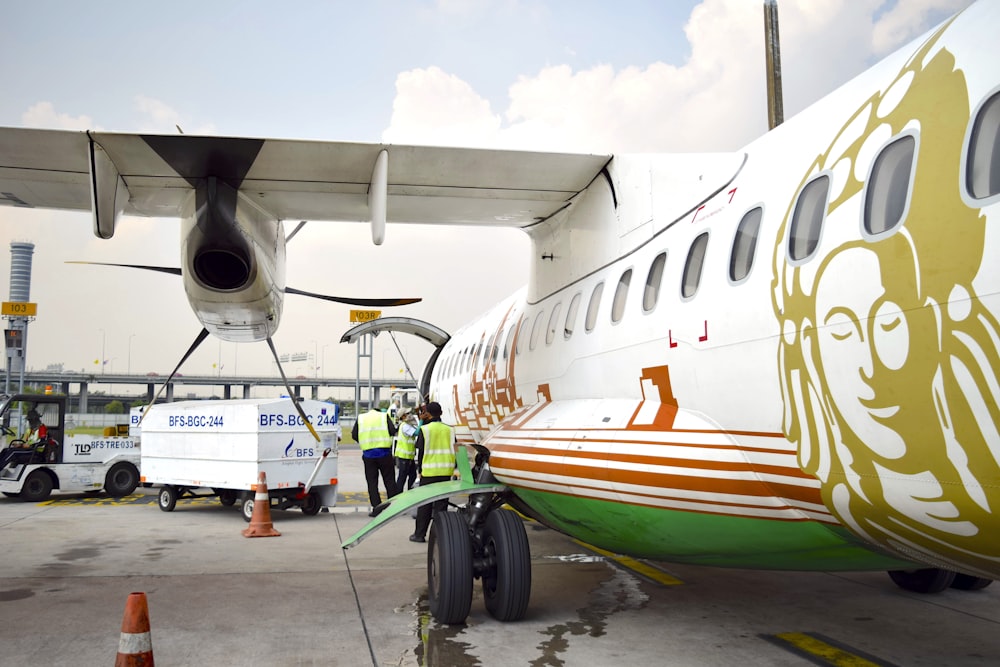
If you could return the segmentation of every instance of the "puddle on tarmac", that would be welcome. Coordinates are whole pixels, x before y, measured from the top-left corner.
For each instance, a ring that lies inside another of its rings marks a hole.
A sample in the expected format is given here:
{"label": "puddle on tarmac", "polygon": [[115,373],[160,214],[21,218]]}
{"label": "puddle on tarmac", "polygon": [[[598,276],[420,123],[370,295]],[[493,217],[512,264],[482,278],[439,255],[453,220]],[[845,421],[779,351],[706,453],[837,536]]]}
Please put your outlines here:
{"label": "puddle on tarmac", "polygon": [[[564,658],[573,636],[601,637],[605,634],[609,618],[621,612],[641,610],[649,603],[649,595],[642,590],[640,578],[608,564],[608,577],[588,593],[584,607],[576,609],[577,620],[546,627],[536,631],[547,638],[535,646],[540,655],[528,664],[534,667],[563,667],[566,663]],[[432,617],[428,607],[426,589],[415,592],[417,598],[415,602],[396,609],[397,613],[410,613],[413,618],[409,629],[416,635],[417,643],[413,650],[417,665],[421,667],[478,667],[483,664],[473,653],[477,648],[473,643],[460,640],[474,638],[476,632],[486,629],[487,625],[471,624],[450,626],[437,623]],[[602,556],[573,555],[552,557],[566,562],[606,562]],[[528,632],[530,621],[522,621],[522,628]],[[482,603],[476,597],[472,604]],[[486,623],[497,623],[490,618]]]}
{"label": "puddle on tarmac", "polygon": [[418,665],[422,667],[482,667],[479,659],[468,652],[473,646],[456,638],[472,625],[446,625],[437,623],[432,617],[429,610],[426,591],[419,593],[416,602],[396,610],[401,612],[408,611],[414,618],[410,625],[410,629],[416,635],[417,643],[413,651]]}
{"label": "puddle on tarmac", "polygon": [[27,589],[12,589],[10,590],[0,590],[0,602],[6,602],[19,600],[28,598],[35,595],[34,591]]}
{"label": "puddle on tarmac", "polygon": [[533,667],[562,667],[566,664],[559,655],[565,653],[569,647],[571,636],[589,635],[591,637],[599,637],[605,634],[608,617],[617,613],[642,609],[649,602],[649,596],[641,590],[640,581],[636,577],[616,568],[612,568],[613,575],[588,595],[587,606],[577,609],[579,620],[550,626],[539,633],[550,636],[536,647],[541,650],[541,656],[529,663]]}

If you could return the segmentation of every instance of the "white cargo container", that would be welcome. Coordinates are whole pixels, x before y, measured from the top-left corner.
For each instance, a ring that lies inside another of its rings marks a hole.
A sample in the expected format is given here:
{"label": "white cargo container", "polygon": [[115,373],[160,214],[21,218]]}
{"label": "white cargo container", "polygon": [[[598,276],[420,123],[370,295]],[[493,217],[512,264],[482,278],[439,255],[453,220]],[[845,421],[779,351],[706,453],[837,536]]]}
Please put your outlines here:
{"label": "white cargo container", "polygon": [[178,498],[188,495],[218,495],[223,505],[233,505],[238,499],[246,521],[251,519],[254,495],[260,472],[265,472],[272,508],[300,507],[306,514],[316,514],[321,507],[336,505],[338,440],[340,433],[337,404],[302,399],[299,404],[322,440],[317,442],[289,399],[260,399],[188,401],[154,405],[142,422],[141,481],[148,485],[162,485],[158,497],[160,509],[172,512]]}

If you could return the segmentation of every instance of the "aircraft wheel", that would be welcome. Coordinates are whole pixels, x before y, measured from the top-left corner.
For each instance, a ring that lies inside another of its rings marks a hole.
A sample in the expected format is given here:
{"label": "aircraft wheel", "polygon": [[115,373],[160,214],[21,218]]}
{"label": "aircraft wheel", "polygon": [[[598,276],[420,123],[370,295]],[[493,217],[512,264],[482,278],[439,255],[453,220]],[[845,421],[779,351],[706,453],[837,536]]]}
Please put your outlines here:
{"label": "aircraft wheel", "polygon": [[105,481],[105,489],[108,495],[117,498],[128,496],[135,490],[139,482],[139,474],[137,469],[133,464],[126,462],[119,462],[112,467],[107,474]]}
{"label": "aircraft wheel", "polygon": [[993,581],[992,579],[976,577],[975,576],[957,573],[951,585],[952,588],[963,590],[980,590],[990,585]]}
{"label": "aircraft wheel", "polygon": [[38,502],[46,500],[49,496],[53,488],[53,482],[51,477],[44,470],[36,470],[28,475],[22,487],[21,495],[21,499],[28,502]]}
{"label": "aircraft wheel", "polygon": [[493,617],[503,622],[520,620],[525,614],[530,596],[531,582],[530,550],[523,523],[516,513],[510,510],[501,509],[491,512],[487,517],[483,531],[483,555],[489,566],[482,576],[482,586],[485,606]]}
{"label": "aircraft wheel", "polygon": [[320,501],[319,494],[314,491],[310,491],[302,501],[301,509],[304,514],[309,516],[313,516],[319,513],[320,509]]}
{"label": "aircraft wheel", "polygon": [[176,488],[169,485],[165,485],[160,490],[158,494],[158,505],[161,510],[165,512],[171,512],[175,508],[178,497],[178,492]]}
{"label": "aircraft wheel", "polygon": [[936,568],[928,568],[915,570],[897,570],[888,572],[889,576],[899,587],[909,591],[925,594],[938,593],[951,586],[956,574],[952,571]]}
{"label": "aircraft wheel", "polygon": [[463,623],[470,612],[473,587],[472,552],[468,527],[460,513],[443,511],[435,514],[429,535],[428,550],[428,599],[431,613],[438,622],[449,624]]}
{"label": "aircraft wheel", "polygon": [[229,507],[234,505],[237,498],[237,494],[235,490],[227,489],[218,490],[218,496],[222,505]]}
{"label": "aircraft wheel", "polygon": [[254,505],[254,495],[251,494],[243,499],[241,507],[241,512],[244,520],[248,523],[252,520]]}

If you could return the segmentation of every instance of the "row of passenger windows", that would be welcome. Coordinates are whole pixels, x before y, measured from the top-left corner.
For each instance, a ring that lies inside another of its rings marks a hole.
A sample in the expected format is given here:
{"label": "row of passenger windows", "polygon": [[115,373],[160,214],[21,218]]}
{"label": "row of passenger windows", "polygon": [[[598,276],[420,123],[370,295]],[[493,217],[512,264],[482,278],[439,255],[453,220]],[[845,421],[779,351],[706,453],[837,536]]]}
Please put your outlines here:
{"label": "row of passenger windows", "polygon": [[[863,195],[863,229],[870,241],[893,233],[906,219],[915,169],[918,139],[915,132],[905,132],[889,142],[875,158]],[[561,314],[562,301],[556,302],[546,318],[545,309],[539,310],[533,318],[523,317],[519,327],[509,326],[500,335],[453,353],[438,365],[437,380],[466,372],[483,364],[535,349],[540,343],[543,327],[545,346],[553,343],[561,326],[563,339],[568,340],[574,335],[583,293],[578,291],[570,301],[563,318]],[[981,106],[972,124],[965,164],[965,182],[968,195],[974,200],[990,199],[1000,194],[1000,93],[996,93]],[[803,263],[812,258],[817,249],[826,215],[830,188],[830,173],[824,172],[807,183],[800,191],[789,226],[787,256],[792,263]],[[739,223],[730,249],[728,275],[731,284],[743,283],[752,270],[764,209],[758,206],[745,213]],[[681,278],[680,293],[684,300],[693,299],[699,287],[708,245],[709,231],[698,234],[689,247]],[[657,306],[668,252],[663,251],[654,258],[646,274],[641,310],[647,314]],[[616,285],[611,310],[611,323],[616,324],[624,318],[627,297],[632,280],[633,268],[628,268],[620,276]],[[584,320],[584,331],[589,334],[596,326],[605,284],[602,280],[591,290]],[[516,349],[512,351],[515,329],[519,329]]]}

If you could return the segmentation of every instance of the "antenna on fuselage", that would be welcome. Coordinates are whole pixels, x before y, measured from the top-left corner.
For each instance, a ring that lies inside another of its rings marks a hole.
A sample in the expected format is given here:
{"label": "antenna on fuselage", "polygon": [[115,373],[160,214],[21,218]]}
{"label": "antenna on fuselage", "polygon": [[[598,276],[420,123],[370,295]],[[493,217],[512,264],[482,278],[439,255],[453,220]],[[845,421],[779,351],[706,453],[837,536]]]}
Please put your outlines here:
{"label": "antenna on fuselage", "polygon": [[765,41],[766,69],[768,113],[768,121],[769,129],[773,129],[783,122],[783,101],[781,79],[780,44],[778,21],[778,13],[777,0],[764,0]]}

